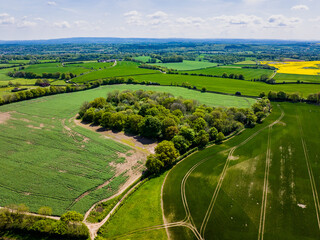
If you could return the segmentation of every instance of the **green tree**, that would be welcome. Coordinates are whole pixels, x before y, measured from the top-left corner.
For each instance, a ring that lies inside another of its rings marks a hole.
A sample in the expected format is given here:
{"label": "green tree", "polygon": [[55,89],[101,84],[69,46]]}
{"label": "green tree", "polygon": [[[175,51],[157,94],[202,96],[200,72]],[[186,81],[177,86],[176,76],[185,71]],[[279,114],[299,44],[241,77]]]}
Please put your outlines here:
{"label": "green tree", "polygon": [[155,155],[152,154],[147,157],[146,165],[147,169],[151,172],[149,173],[160,173],[164,166],[164,163],[158,159]]}
{"label": "green tree", "polygon": [[63,222],[69,223],[70,222],[79,222],[83,221],[83,215],[75,211],[68,211],[68,212],[62,215],[60,219]]}
{"label": "green tree", "polygon": [[225,137],[223,133],[221,132],[220,131],[217,135],[216,141],[217,140],[219,142],[220,142],[225,139]]}
{"label": "green tree", "polygon": [[215,127],[211,127],[213,128],[210,128],[209,133],[209,137],[210,141],[212,141],[216,140],[218,132],[218,131]]}
{"label": "green tree", "polygon": [[51,208],[47,206],[42,206],[44,207],[40,207],[38,211],[39,214],[43,215],[47,215],[48,216],[52,215],[52,209]]}
{"label": "green tree", "polygon": [[208,145],[209,139],[209,135],[206,131],[202,130],[200,130],[195,139],[195,142],[197,146],[201,147],[205,147],[206,145],[207,143]]}
{"label": "green tree", "polygon": [[154,117],[150,116],[146,118],[141,128],[141,135],[147,137],[155,138],[160,136],[161,132],[161,129],[162,125],[160,120],[156,117]]}
{"label": "green tree", "polygon": [[178,152],[174,146],[173,142],[164,140],[165,141],[160,142],[155,149],[156,156],[160,161],[164,163],[164,166],[170,166],[175,160],[175,159],[179,157],[179,153]]}
{"label": "green tree", "polygon": [[191,145],[191,143],[182,136],[180,135],[175,136],[172,140],[172,141],[175,147],[179,152],[181,154],[185,153],[189,148]]}
{"label": "green tree", "polygon": [[177,127],[178,126],[170,126],[166,128],[163,134],[165,139],[170,140],[176,135],[177,135],[179,131]]}
{"label": "green tree", "polygon": [[194,130],[188,127],[184,126],[182,127],[181,127],[180,131],[180,135],[181,135],[187,140],[190,142],[193,142],[195,138],[195,134]]}

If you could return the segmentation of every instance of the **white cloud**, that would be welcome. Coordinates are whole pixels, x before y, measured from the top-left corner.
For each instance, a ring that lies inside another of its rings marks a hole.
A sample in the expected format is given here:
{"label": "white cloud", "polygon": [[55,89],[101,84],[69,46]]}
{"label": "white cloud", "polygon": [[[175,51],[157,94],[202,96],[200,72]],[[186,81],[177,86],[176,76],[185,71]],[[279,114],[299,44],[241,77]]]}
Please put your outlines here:
{"label": "white cloud", "polygon": [[28,21],[24,20],[24,21],[18,23],[17,25],[20,29],[21,28],[33,27],[37,25],[37,23],[35,22]]}
{"label": "white cloud", "polygon": [[146,22],[142,20],[142,15],[138,12],[134,10],[135,11],[131,11],[123,14],[126,18],[126,23],[128,24],[141,26],[146,25]]}
{"label": "white cloud", "polygon": [[44,18],[38,17],[33,19],[36,21],[42,22],[46,20],[42,19]]}
{"label": "white cloud", "polygon": [[15,23],[15,18],[6,13],[1,13],[0,16],[0,25],[10,25]]}
{"label": "white cloud", "polygon": [[176,21],[179,23],[190,25],[198,25],[205,22],[205,20],[199,17],[186,17],[184,18],[178,18]]}
{"label": "white cloud", "polygon": [[289,18],[282,15],[273,15],[269,17],[267,21],[266,27],[292,27],[300,23],[301,21],[301,19],[297,18]]}
{"label": "white cloud", "polygon": [[60,21],[62,22],[57,22],[53,23],[53,26],[59,28],[71,28],[71,26],[69,22],[65,21]]}
{"label": "white cloud", "polygon": [[168,17],[168,13],[167,15],[166,13],[161,11],[158,11],[154,13],[146,16],[149,18],[156,19],[163,19]]}
{"label": "white cloud", "polygon": [[297,5],[295,6],[294,6],[290,9],[293,10],[309,10],[309,7],[305,5]]}
{"label": "white cloud", "polygon": [[259,4],[265,1],[266,0],[243,0],[245,4],[252,5]]}
{"label": "white cloud", "polygon": [[224,15],[220,16],[211,18],[211,20],[215,20],[231,25],[258,25],[263,23],[263,19],[254,15],[249,15],[242,14],[238,15],[233,15],[235,16],[229,15],[230,16]]}
{"label": "white cloud", "polygon": [[52,6],[56,6],[57,5],[56,2],[52,1],[48,1],[47,4],[47,5]]}
{"label": "white cloud", "polygon": [[125,17],[129,17],[141,15],[136,11],[134,10],[135,11],[131,11],[123,14]]}

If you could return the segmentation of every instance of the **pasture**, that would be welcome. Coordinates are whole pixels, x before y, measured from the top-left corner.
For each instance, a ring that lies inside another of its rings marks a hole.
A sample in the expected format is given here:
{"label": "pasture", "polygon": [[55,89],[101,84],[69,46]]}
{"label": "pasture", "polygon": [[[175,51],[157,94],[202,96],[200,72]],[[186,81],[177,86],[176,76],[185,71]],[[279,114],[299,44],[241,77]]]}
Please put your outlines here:
{"label": "pasture", "polygon": [[267,76],[271,76],[273,72],[272,70],[262,69],[250,69],[238,67],[229,66],[224,66],[222,67],[217,67],[209,68],[198,70],[190,71],[186,71],[186,73],[191,74],[203,74],[220,76],[221,77],[225,72],[228,76],[231,74],[237,75],[241,74],[245,76],[245,80],[258,79],[263,75],[266,74]]}
{"label": "pasture", "polygon": [[140,75],[134,76],[134,79],[140,82],[156,82],[162,85],[180,85],[185,82],[187,82],[201,90],[205,86],[207,90],[224,93],[234,94],[238,91],[240,91],[242,95],[257,96],[262,92],[268,93],[270,91],[283,91],[289,93],[298,93],[305,97],[313,93],[320,92],[320,85],[300,84],[288,84],[274,85],[268,84],[261,82],[257,82],[224,78],[207,77],[195,76],[176,75],[168,74],[160,74]]}
{"label": "pasture", "polygon": [[169,231],[172,239],[255,239],[319,239],[320,235],[319,208],[320,207],[318,198],[320,181],[319,166],[319,151],[315,138],[320,133],[320,129],[315,120],[320,112],[319,107],[311,105],[282,103],[278,108],[275,103],[273,112],[263,124],[247,130],[240,135],[220,145],[209,148],[194,154],[173,168],[169,174],[165,183],[163,195],[164,207],[164,213],[169,224]]}
{"label": "pasture", "polygon": [[151,65],[155,65],[168,68],[169,69],[174,69],[179,71],[188,70],[202,69],[205,68],[217,66],[217,65],[218,64],[209,62],[201,61],[192,61],[184,60],[183,62],[171,63],[156,63]]}
{"label": "pasture", "polygon": [[273,78],[278,82],[298,82],[296,81],[305,82],[316,83],[320,83],[320,75],[307,75],[297,74],[293,74],[277,73],[275,77]]}
{"label": "pasture", "polygon": [[111,68],[95,71],[73,78],[73,81],[79,83],[84,83],[95,80],[100,79],[112,77],[124,77],[137,75],[144,74],[149,74],[158,73],[158,71],[151,70],[147,69],[138,68],[139,63],[122,61],[118,62],[116,66]]}

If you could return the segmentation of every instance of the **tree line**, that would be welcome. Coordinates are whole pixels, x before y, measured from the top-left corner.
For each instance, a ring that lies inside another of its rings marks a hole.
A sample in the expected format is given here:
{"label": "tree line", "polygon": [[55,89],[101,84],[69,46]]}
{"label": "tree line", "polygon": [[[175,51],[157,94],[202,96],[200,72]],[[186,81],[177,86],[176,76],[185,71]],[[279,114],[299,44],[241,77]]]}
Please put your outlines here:
{"label": "tree line", "polygon": [[270,103],[268,99],[264,98],[253,105],[252,109],[222,108],[217,108],[199,104],[196,100],[177,98],[170,94],[151,91],[138,90],[134,91],[128,90],[123,92],[115,91],[108,94],[107,98],[99,97],[90,102],[84,102],[79,111],[79,116],[84,122],[99,125],[106,129],[118,131],[124,131],[133,134],[155,139],[161,141],[155,149],[156,154],[148,157],[147,163],[147,167],[150,172],[158,172],[165,168],[170,166],[177,157],[191,149],[197,147],[204,147],[211,141],[220,141],[230,134],[245,127],[253,127],[257,122],[261,122],[264,117],[270,112]]}
{"label": "tree line", "polygon": [[[35,237],[39,237],[43,235],[48,236],[51,238],[59,238],[63,237],[63,239],[88,239],[89,235],[88,228],[82,223],[83,217],[81,214],[74,211],[70,211],[66,213],[61,216],[60,220],[56,220],[49,218],[33,215],[28,215],[29,209],[23,204],[18,205],[10,205],[5,208],[0,209],[0,231],[9,231],[18,232],[26,234],[30,234]],[[49,207],[41,207],[38,212],[41,215],[47,216],[52,214],[52,209]]]}

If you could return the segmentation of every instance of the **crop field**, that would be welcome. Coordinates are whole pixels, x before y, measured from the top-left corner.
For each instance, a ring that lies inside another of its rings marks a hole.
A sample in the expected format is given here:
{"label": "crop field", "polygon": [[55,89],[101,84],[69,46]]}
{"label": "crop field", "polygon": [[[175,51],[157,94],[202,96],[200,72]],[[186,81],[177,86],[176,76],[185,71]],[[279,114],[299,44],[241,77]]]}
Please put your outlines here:
{"label": "crop field", "polygon": [[145,74],[149,74],[158,73],[158,71],[151,70],[147,69],[138,68],[139,63],[131,62],[118,62],[116,66],[108,69],[98,70],[100,71],[95,71],[77,77],[72,80],[75,82],[80,83],[84,83],[90,81],[111,77],[123,77],[136,75]]}
{"label": "crop field", "polygon": [[276,85],[266,84],[262,82],[255,82],[240,80],[224,78],[204,77],[196,76],[192,76],[165,74],[158,74],[144,75],[134,76],[134,79],[140,82],[147,82],[149,81],[153,82],[157,82],[163,85],[173,85],[177,84],[181,85],[183,82],[187,82],[195,86],[199,89],[202,89],[202,87],[206,87],[207,90],[226,93],[234,94],[238,91],[240,91],[242,95],[257,96],[262,92],[268,93],[270,90],[275,91],[283,91],[289,93],[299,93],[306,98],[310,94],[315,93],[320,91],[320,85],[298,84],[286,84]]}
{"label": "crop field", "polygon": [[298,82],[296,81],[305,82],[316,83],[320,83],[320,76],[318,75],[307,75],[297,74],[293,74],[277,73],[274,79],[278,82]]}
{"label": "crop field", "polygon": [[265,74],[269,76],[272,75],[273,71],[272,70],[262,69],[251,69],[231,67],[226,66],[224,67],[216,67],[203,69],[201,70],[187,71],[187,73],[192,74],[192,73],[199,74],[206,74],[211,75],[222,76],[224,72],[225,73],[229,74],[227,75],[234,74],[243,74],[245,78],[245,80],[257,79],[261,77],[261,75]]}
{"label": "crop field", "polygon": [[174,69],[182,71],[183,70],[192,70],[206,68],[216,66],[218,65],[215,63],[208,62],[202,61],[192,61],[184,60],[183,62],[177,63],[158,63],[152,64],[158,66],[165,67],[170,69]]}
{"label": "crop field", "polygon": [[282,103],[278,106],[274,105],[274,109],[272,115],[268,117],[264,123],[252,129],[248,129],[240,135],[220,145],[214,146],[194,154],[173,168],[168,175],[163,190],[164,212],[167,222],[167,226],[172,239],[288,239],[319,239],[320,235],[319,208],[320,171],[319,160],[319,151],[316,140],[320,130],[316,120],[320,112],[319,107],[311,105]]}
{"label": "crop field", "polygon": [[276,67],[278,70],[279,68],[278,73],[294,74],[311,75],[319,75],[320,73],[320,61],[300,61],[298,62],[262,62],[263,64],[267,64],[271,66]]}
{"label": "crop field", "polygon": [[[196,92],[184,88],[153,86],[125,85],[112,85],[86,91],[52,96],[6,105],[0,107],[0,145],[1,153],[0,162],[2,167],[0,171],[0,187],[1,191],[0,206],[16,203],[26,203],[32,211],[36,211],[40,206],[47,205],[51,206],[55,215],[59,215],[69,209],[76,210],[83,213],[95,202],[113,195],[122,183],[126,180],[126,176],[122,175],[114,178],[115,172],[114,168],[109,165],[111,162],[120,163],[124,160],[118,157],[117,153],[126,153],[130,148],[110,140],[103,138],[99,134],[75,125],[73,119],[83,101],[90,100],[100,96],[106,96],[107,93],[116,89],[121,90],[130,89],[134,90],[141,89],[170,92],[177,96],[192,97],[205,104],[219,106],[223,105],[230,106],[249,107],[256,100],[237,97]],[[99,189],[95,188],[109,181],[112,181]],[[89,191],[88,196],[83,194]]]}

